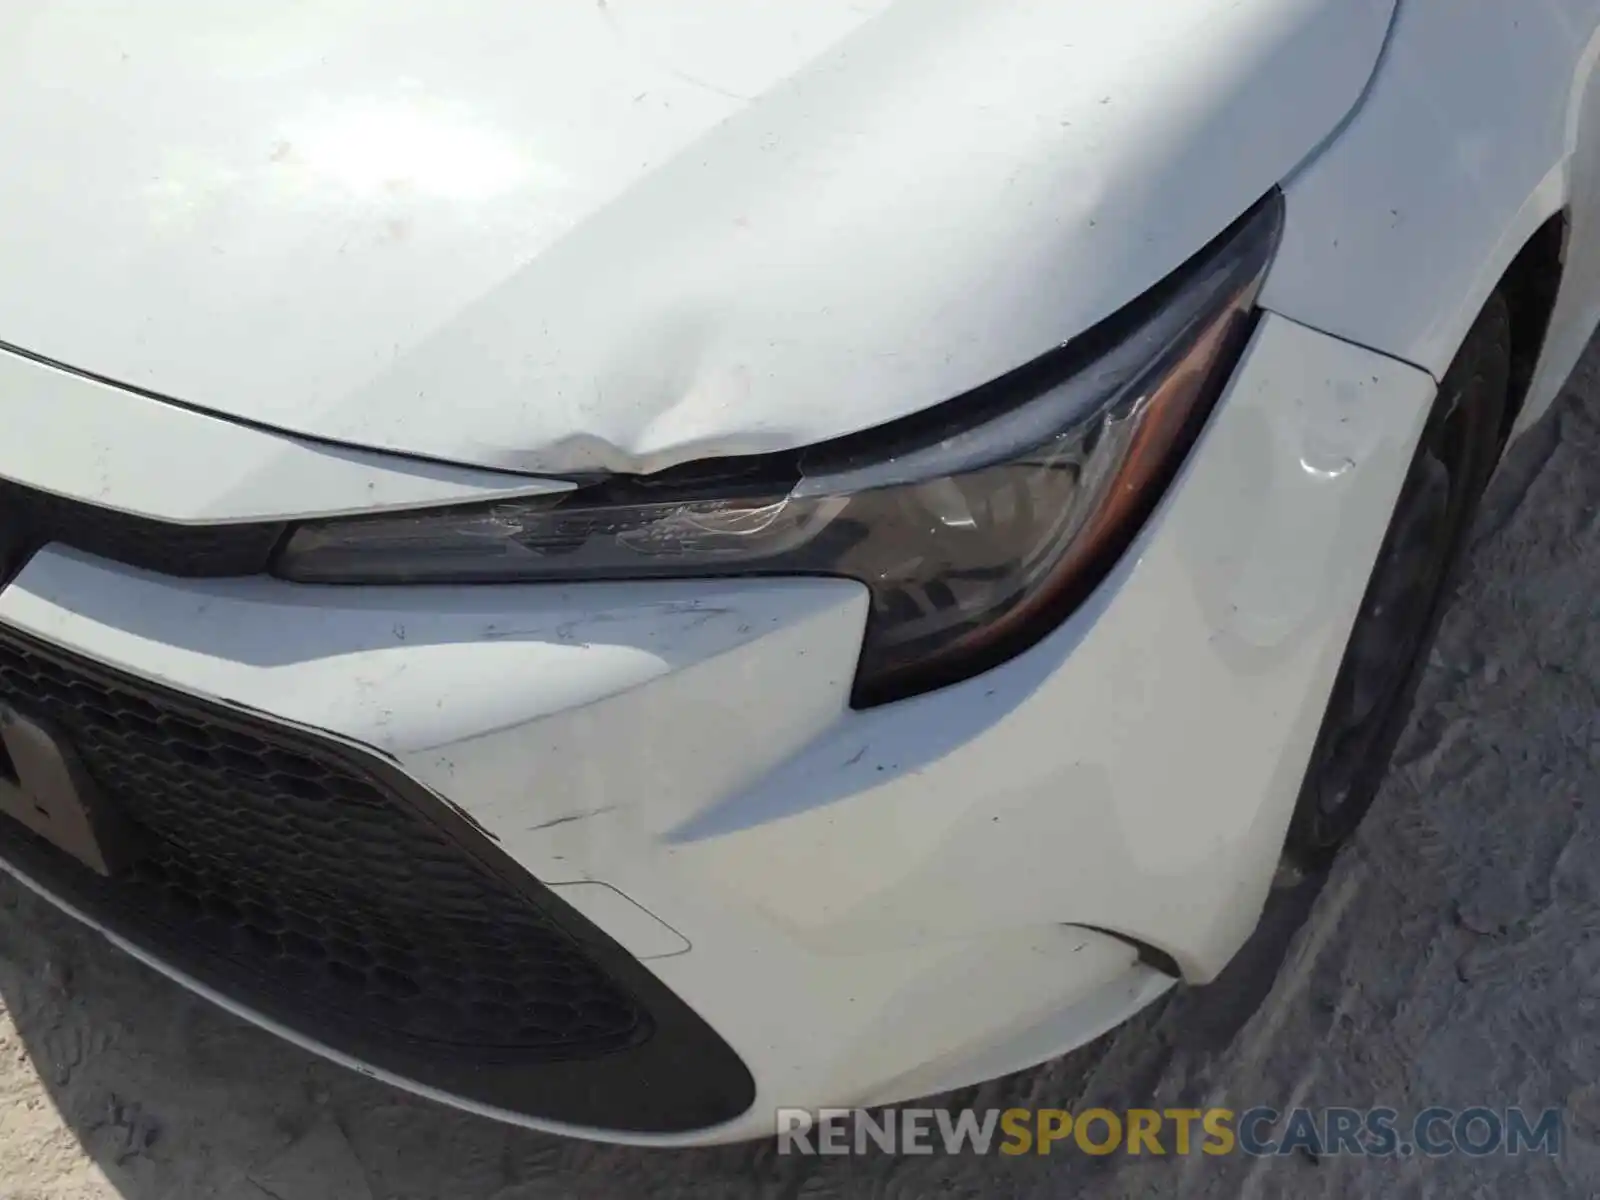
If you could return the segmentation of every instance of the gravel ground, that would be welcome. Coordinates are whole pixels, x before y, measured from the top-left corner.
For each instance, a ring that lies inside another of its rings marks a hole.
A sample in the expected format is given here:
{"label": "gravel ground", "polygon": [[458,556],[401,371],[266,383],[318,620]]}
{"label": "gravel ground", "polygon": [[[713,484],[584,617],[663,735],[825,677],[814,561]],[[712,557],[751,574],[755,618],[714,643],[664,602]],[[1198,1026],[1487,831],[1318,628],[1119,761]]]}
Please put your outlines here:
{"label": "gravel ground", "polygon": [[432,1106],[320,1062],[196,1001],[9,884],[0,890],[0,1197],[279,1200],[445,1197],[455,1200],[702,1195],[801,1197],[880,1195],[1296,1196],[1600,1196],[1600,832],[1597,702],[1600,658],[1600,351],[1591,351],[1553,417],[1520,444],[1487,501],[1458,601],[1447,621],[1386,789],[1357,842],[1328,875],[1277,894],[1261,933],[1218,985],[1177,993],[1125,1029],[1065,1059],[961,1095],[978,1106],[1350,1105],[1566,1107],[1566,1138],[1561,1156],[1375,1160],[1121,1157],[778,1159],[771,1144],[674,1153],[617,1150],[519,1132]]}

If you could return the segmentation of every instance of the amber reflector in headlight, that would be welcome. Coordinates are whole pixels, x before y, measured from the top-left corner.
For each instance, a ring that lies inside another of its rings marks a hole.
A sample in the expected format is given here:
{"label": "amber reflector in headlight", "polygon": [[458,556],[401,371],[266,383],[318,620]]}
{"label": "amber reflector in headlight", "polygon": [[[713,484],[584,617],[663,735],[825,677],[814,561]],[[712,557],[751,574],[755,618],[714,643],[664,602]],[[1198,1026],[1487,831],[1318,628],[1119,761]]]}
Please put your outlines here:
{"label": "amber reflector in headlight", "polygon": [[874,703],[965,677],[1008,657],[1052,628],[1124,550],[1184,457],[1238,354],[1281,227],[1281,199],[1275,192],[1169,280],[1092,331],[994,383],[905,420],[800,452],[687,465],[655,476],[606,479],[563,494],[530,500],[302,525],[276,563],[284,578],[321,583],[576,581],[756,575],[835,575],[860,580],[871,592],[871,611],[856,682],[856,703]]}

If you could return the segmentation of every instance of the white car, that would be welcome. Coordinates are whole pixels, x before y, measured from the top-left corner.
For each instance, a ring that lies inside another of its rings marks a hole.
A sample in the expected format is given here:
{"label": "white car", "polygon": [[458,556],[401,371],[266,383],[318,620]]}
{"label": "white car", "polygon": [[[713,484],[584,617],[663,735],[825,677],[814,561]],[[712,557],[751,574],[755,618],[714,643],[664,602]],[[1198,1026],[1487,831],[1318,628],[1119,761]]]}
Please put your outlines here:
{"label": "white car", "polygon": [[365,1073],[496,1118],[598,1139],[680,1145],[770,1134],[776,1108],[889,1103],[1022,1069],[1097,1036],[1175,984],[1211,980],[1251,933],[1281,862],[1324,863],[1355,828],[1385,769],[1475,504],[1506,443],[1545,411],[1600,318],[1600,0],[573,0],[220,5],[38,0],[0,7],[0,773],[0,856],[7,870],[138,957],[248,1018]]}

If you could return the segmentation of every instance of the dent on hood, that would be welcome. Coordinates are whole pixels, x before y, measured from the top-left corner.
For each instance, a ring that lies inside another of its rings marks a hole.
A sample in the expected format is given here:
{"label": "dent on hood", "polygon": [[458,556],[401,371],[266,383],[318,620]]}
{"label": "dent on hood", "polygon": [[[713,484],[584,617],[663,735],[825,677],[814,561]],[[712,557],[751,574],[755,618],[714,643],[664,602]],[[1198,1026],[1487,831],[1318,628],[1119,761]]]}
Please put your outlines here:
{"label": "dent on hood", "polygon": [[656,470],[688,459],[789,448],[859,432],[964,393],[1050,349],[1127,303],[1199,249],[1309,155],[1357,101],[1377,58],[1394,0],[805,0],[623,0],[488,4],[469,22],[430,0],[205,9],[181,0],[0,4],[0,157],[41,167],[0,178],[0,330],[8,343],[105,380],[283,432],[421,458],[537,474]]}
{"label": "dent on hood", "polygon": [[1208,0],[1175,10],[1164,0],[1130,0],[1118,6],[928,0],[895,5],[601,208],[399,358],[372,384],[321,414],[349,439],[527,473],[652,472],[695,459],[790,449],[886,423],[978,387],[1086,329],[1161,280],[1292,170],[1359,100],[1387,29],[1390,0]]}
{"label": "dent on hood", "polygon": [[551,373],[540,395],[526,404],[521,417],[523,429],[546,431],[542,439],[514,450],[502,442],[478,443],[474,455],[486,459],[506,454],[506,466],[536,474],[649,474],[694,460],[773,452],[803,444],[812,432],[802,423],[782,422],[783,410],[765,411],[748,367],[726,362],[715,352],[716,330],[728,317],[705,305],[666,310],[649,326],[643,322],[629,332],[606,367],[595,372],[587,394],[581,382]]}

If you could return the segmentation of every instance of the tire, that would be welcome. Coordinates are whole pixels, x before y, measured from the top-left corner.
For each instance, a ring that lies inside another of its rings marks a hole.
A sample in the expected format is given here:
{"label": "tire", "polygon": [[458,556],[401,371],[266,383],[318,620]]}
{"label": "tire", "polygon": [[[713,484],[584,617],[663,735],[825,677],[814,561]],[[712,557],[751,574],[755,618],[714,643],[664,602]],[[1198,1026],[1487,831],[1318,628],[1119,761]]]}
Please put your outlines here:
{"label": "tire", "polygon": [[1401,490],[1345,651],[1285,841],[1287,857],[1297,866],[1313,870],[1325,866],[1354,833],[1375,798],[1408,717],[1431,646],[1454,589],[1464,545],[1480,499],[1500,455],[1509,391],[1511,352],[1510,310],[1497,291],[1481,312],[1444,377]]}

